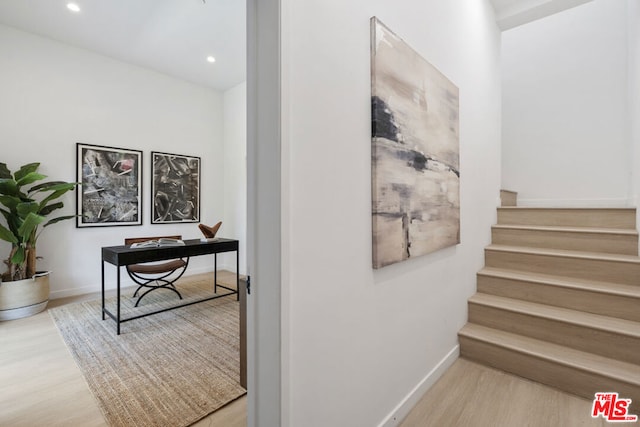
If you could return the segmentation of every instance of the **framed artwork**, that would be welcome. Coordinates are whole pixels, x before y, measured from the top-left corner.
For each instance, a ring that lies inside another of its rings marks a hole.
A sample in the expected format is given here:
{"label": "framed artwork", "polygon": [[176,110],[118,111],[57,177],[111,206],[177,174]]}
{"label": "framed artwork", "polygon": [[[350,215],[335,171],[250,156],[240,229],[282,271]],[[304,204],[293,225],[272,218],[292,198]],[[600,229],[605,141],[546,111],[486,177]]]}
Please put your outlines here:
{"label": "framed artwork", "polygon": [[200,157],[156,152],[152,152],[152,224],[171,223],[200,222]]}
{"label": "framed artwork", "polygon": [[76,212],[78,216],[76,222],[77,228],[90,227],[136,225],[142,225],[141,199],[142,185],[141,181],[142,171],[142,151],[77,143],[76,157],[77,161],[77,181],[82,184],[77,194]]}
{"label": "framed artwork", "polygon": [[422,255],[460,243],[460,206],[459,191],[460,179],[459,156],[459,90],[453,83],[375,17],[371,21],[372,143],[372,231],[373,267],[378,268]]}

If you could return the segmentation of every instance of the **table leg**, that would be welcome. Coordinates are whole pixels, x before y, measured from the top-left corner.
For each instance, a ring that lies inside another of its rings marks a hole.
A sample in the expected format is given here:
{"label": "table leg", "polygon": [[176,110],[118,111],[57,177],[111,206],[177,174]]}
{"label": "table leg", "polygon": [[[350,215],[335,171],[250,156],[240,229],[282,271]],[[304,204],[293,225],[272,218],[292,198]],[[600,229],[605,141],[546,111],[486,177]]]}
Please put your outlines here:
{"label": "table leg", "polygon": [[102,278],[101,283],[101,303],[102,311],[101,309],[102,316],[102,320],[105,320],[105,264],[104,260],[102,261],[101,270],[102,270],[101,275]]}
{"label": "table leg", "polygon": [[121,291],[120,286],[121,288],[120,277],[120,267],[117,267],[117,317],[116,321],[117,325],[117,335],[120,335],[120,326],[121,312],[120,295]]}
{"label": "table leg", "polygon": [[247,304],[246,281],[242,281],[241,288],[238,289],[240,297],[239,308],[240,320],[239,318],[240,326],[240,382],[241,386],[247,389],[247,318],[246,320],[247,312],[246,306]]}
{"label": "table leg", "polygon": [[237,301],[240,301],[240,275],[239,270],[240,272],[239,265],[240,260],[239,253],[239,246],[238,244],[238,248],[236,251],[236,283],[237,297]]}
{"label": "table leg", "polygon": [[214,256],[214,294],[217,293],[217,253],[215,253]]}

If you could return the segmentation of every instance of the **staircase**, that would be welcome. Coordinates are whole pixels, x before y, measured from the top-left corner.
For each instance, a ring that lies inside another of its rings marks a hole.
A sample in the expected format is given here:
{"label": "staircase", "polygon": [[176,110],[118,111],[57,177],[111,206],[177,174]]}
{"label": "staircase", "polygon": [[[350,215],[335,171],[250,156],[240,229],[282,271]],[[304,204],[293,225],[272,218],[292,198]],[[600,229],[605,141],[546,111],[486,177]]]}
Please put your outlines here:
{"label": "staircase", "polygon": [[516,207],[512,200],[498,209],[498,224],[492,227],[492,244],[485,249],[485,266],[477,275],[477,293],[468,300],[468,323],[459,332],[461,356],[592,400],[596,392],[617,391],[621,397],[633,399],[634,414],[640,413],[640,261],[634,209],[553,209]]}

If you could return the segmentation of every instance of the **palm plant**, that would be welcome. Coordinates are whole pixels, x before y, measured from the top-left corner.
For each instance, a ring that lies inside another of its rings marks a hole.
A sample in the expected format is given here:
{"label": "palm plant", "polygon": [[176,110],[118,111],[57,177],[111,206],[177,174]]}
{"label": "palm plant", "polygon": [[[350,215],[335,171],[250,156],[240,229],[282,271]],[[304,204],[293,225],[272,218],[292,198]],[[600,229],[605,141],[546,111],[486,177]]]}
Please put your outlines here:
{"label": "palm plant", "polygon": [[35,184],[47,177],[37,172],[41,163],[32,163],[24,165],[14,173],[10,171],[5,163],[0,163],[0,211],[6,220],[6,226],[0,224],[0,238],[12,244],[11,253],[5,262],[8,270],[2,274],[2,281],[13,281],[33,277],[36,272],[36,244],[39,237],[44,228],[55,223],[77,216],[69,215],[56,217],[45,222],[48,216],[53,212],[63,207],[63,202],[55,200],[74,188],[78,184],[61,181],[51,181]]}

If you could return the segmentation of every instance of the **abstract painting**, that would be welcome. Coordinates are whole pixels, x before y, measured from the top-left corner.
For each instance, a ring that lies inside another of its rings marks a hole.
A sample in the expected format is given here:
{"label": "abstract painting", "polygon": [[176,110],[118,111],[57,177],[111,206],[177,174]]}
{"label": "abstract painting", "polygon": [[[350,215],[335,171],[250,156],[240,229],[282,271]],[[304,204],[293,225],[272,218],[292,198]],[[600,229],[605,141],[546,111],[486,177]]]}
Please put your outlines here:
{"label": "abstract painting", "polygon": [[141,179],[142,151],[77,143],[77,181],[81,183],[81,191],[77,192],[76,212],[78,216],[76,224],[77,228],[88,227],[131,225],[141,225],[142,221],[141,208]]}
{"label": "abstract painting", "polygon": [[422,255],[460,243],[459,160],[459,91],[455,85],[407,44],[373,16],[371,20],[372,139],[372,221],[373,267],[378,268]]}
{"label": "abstract painting", "polygon": [[164,153],[152,152],[152,224],[167,223],[199,222],[200,218],[200,158],[191,156]]}

